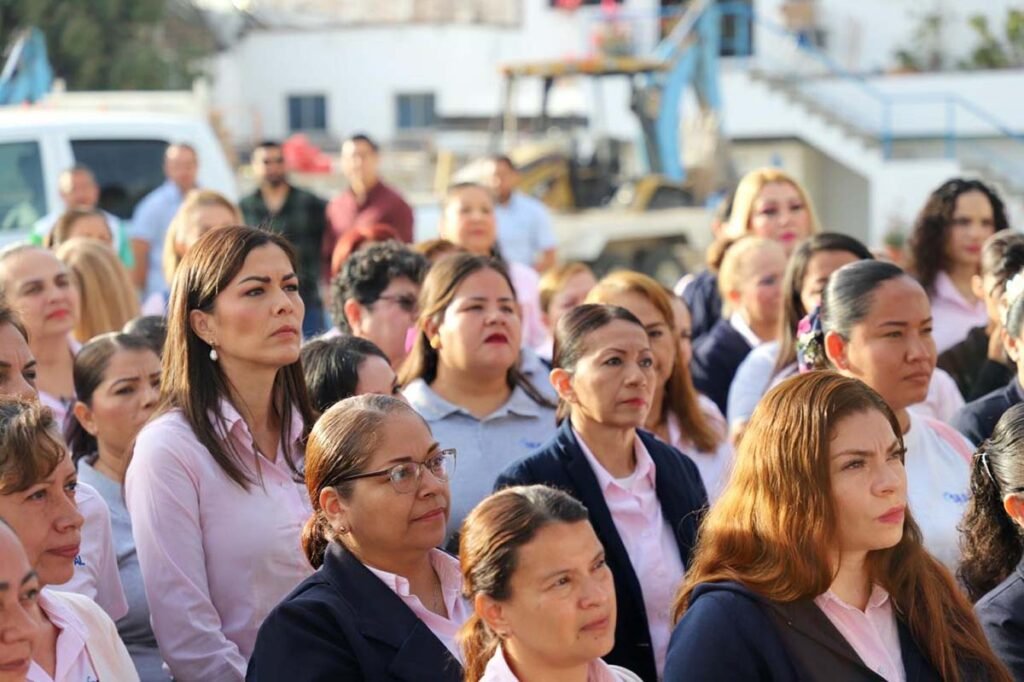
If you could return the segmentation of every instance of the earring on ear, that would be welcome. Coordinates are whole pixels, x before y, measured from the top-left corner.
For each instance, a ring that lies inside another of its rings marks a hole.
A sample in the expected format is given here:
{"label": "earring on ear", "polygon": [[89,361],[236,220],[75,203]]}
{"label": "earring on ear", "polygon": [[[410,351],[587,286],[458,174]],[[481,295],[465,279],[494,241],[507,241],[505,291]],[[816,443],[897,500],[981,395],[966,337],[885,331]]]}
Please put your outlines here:
{"label": "earring on ear", "polygon": [[348,533],[349,529],[347,527],[343,526],[339,526],[338,531],[339,533],[343,535]]}
{"label": "earring on ear", "polygon": [[429,344],[432,349],[438,350],[440,344],[439,337],[435,336],[430,338]]}
{"label": "earring on ear", "polygon": [[209,353],[209,357],[211,361],[216,363],[218,361],[219,357],[218,353],[213,343],[210,344],[211,348]]}

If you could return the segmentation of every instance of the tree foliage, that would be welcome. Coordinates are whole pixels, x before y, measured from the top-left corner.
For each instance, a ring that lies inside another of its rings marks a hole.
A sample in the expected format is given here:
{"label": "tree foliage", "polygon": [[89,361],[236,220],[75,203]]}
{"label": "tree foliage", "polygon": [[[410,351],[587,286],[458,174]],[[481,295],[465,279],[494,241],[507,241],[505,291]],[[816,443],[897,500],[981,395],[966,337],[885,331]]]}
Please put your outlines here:
{"label": "tree foliage", "polygon": [[69,90],[145,89],[171,89],[188,88],[195,77],[201,75],[202,59],[213,51],[215,44],[200,12],[184,0],[0,0],[0,44],[7,45],[19,29],[31,26],[39,27],[46,36],[49,59],[57,76],[64,79]]}

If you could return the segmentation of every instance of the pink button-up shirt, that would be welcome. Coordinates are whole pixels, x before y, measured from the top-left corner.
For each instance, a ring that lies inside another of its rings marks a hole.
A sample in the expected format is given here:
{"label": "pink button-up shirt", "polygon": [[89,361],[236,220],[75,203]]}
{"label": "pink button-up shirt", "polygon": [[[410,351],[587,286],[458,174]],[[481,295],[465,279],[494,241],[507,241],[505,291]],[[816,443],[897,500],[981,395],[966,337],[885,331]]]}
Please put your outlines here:
{"label": "pink button-up shirt", "polygon": [[[295,481],[280,446],[274,463],[258,453],[246,422],[227,400],[220,401],[225,420],[216,427],[222,438],[233,445],[243,468],[263,479],[246,490],[230,479],[196,437],[180,410],[171,411],[146,425],[139,434],[126,478],[125,493],[156,639],[173,676],[182,680],[243,680],[259,627],[270,610],[302,580],[313,572],[300,547],[300,533],[312,510],[303,484]],[[301,470],[302,454],[298,440],[302,434],[302,422],[297,413],[292,415],[290,448]]]}
{"label": "pink button-up shirt", "polygon": [[686,454],[696,465],[703,481],[709,502],[713,503],[721,493],[730,474],[734,455],[733,447],[728,440],[728,431],[725,419],[714,402],[705,396],[698,394],[698,404],[705,418],[717,432],[721,439],[715,450],[706,452],[697,450],[695,445],[683,431],[675,414],[669,413],[667,419],[669,444]]}
{"label": "pink button-up shirt", "polygon": [[846,603],[830,591],[818,596],[814,601],[868,667],[889,682],[905,682],[906,678],[902,657],[897,624],[891,601],[887,592],[876,584],[873,588],[865,611]]}
{"label": "pink button-up shirt", "polygon": [[941,353],[963,340],[972,328],[984,326],[988,323],[988,317],[984,301],[979,299],[972,304],[966,300],[956,288],[951,279],[945,272],[939,272],[935,280],[931,301],[931,307],[933,319],[933,335],[938,353]]}
{"label": "pink button-up shirt", "polygon": [[634,441],[636,464],[633,474],[624,479],[616,479],[602,466],[579,434],[574,429],[574,435],[594,473],[610,512],[617,531],[625,547],[642,591],[657,671],[661,675],[672,629],[671,606],[685,571],[677,542],[663,515],[656,491],[656,471],[653,461],[638,435]]}
{"label": "pink button-up shirt", "polygon": [[462,597],[462,580],[459,561],[442,551],[435,549],[430,553],[430,561],[440,582],[445,606],[448,613],[447,619],[428,609],[417,596],[410,592],[409,583],[405,577],[366,565],[369,570],[383,581],[385,585],[397,595],[448,649],[457,660],[463,662],[462,652],[456,640],[456,634],[472,613],[473,609]]}
{"label": "pink button-up shirt", "polygon": [[27,682],[87,682],[99,679],[92,666],[86,647],[88,633],[86,627],[71,608],[58,599],[50,597],[47,590],[42,590],[39,596],[39,605],[51,623],[60,631],[56,641],[56,660],[55,673],[52,679],[34,660],[31,664],[26,678]]}

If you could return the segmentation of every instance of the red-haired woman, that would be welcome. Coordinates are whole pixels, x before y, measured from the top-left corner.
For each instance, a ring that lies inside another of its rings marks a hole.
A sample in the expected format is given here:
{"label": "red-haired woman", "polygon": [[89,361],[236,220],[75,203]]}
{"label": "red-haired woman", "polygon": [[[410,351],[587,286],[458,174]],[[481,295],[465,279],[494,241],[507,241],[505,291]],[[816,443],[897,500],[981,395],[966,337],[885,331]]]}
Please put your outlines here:
{"label": "red-haired woman", "polygon": [[668,652],[664,679],[819,680],[1011,680],[994,656],[973,613],[948,571],[923,548],[919,531],[908,507],[903,437],[899,421],[886,402],[863,382],[830,372],[813,372],[787,380],[769,392],[751,418],[726,490],[704,520],[696,550],[674,608],[679,619]]}

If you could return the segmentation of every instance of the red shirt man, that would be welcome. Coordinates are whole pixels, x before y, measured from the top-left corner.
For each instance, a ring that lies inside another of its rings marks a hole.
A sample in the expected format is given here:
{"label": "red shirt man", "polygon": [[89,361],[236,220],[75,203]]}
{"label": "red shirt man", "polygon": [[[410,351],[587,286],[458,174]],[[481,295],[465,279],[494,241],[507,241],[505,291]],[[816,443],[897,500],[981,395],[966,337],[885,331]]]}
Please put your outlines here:
{"label": "red shirt man", "polygon": [[327,207],[328,229],[324,233],[322,253],[323,261],[322,273],[330,272],[331,257],[338,239],[353,227],[384,224],[392,227],[402,242],[409,243],[413,242],[413,213],[411,208],[395,190],[381,182],[377,174],[378,166],[378,146],[365,135],[358,134],[343,142],[341,153],[341,170],[350,186],[331,200]]}

